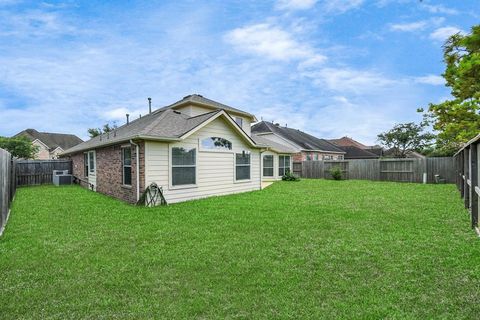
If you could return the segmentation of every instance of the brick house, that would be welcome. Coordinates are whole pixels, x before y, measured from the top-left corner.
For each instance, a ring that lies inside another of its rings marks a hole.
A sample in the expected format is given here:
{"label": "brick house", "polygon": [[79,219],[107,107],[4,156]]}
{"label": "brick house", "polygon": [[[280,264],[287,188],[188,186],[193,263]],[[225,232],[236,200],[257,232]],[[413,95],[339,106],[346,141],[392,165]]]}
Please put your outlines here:
{"label": "brick house", "polygon": [[261,121],[252,126],[252,132],[254,136],[259,136],[266,140],[287,145],[294,150],[293,161],[297,162],[315,160],[343,160],[344,158],[345,151],[336,146],[327,140],[318,138],[296,129],[285,127],[266,121]]}
{"label": "brick house", "polygon": [[18,137],[22,136],[28,138],[37,149],[37,151],[35,155],[35,159],[44,160],[53,159],[57,159],[62,152],[83,142],[83,140],[76,136],[71,134],[54,133],[46,132],[40,132],[34,129],[27,129],[20,132],[12,137]]}
{"label": "brick house", "polygon": [[337,139],[330,139],[329,141],[337,146],[341,149],[345,151],[346,153],[344,157],[346,159],[378,159],[384,155],[384,151],[382,147],[377,145],[372,146],[368,146],[357,141],[350,137],[345,136]]}
{"label": "brick house", "polygon": [[257,120],[255,116],[246,112],[197,95],[189,95],[171,105],[159,109],[117,128],[112,132],[101,135],[65,151],[61,156],[73,159],[73,175],[87,183],[95,191],[132,203],[138,202],[143,192],[154,183],[162,188],[167,203],[172,203],[213,196],[261,189],[263,180],[279,178],[280,174],[291,167],[291,149],[281,145],[253,139],[251,135],[251,123]]}

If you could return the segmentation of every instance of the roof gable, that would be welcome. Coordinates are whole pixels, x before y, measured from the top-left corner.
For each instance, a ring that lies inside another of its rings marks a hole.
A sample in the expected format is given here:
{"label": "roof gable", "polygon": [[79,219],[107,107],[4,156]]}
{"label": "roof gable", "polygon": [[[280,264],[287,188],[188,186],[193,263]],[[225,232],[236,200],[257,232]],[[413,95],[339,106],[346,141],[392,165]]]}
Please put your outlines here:
{"label": "roof gable", "polygon": [[347,147],[351,146],[363,149],[367,149],[369,147],[357,141],[352,138],[345,136],[344,137],[337,139],[330,139],[329,141],[333,143],[338,146],[343,147]]}

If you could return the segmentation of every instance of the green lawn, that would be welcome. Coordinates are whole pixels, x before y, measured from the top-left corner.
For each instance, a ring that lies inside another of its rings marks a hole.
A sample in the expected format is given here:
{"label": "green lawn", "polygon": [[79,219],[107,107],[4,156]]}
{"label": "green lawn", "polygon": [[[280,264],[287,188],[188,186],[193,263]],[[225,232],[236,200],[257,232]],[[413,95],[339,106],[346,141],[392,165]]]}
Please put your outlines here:
{"label": "green lawn", "polygon": [[242,318],[308,318],[428,319],[433,318],[470,319],[480,317],[480,241],[469,227],[469,219],[454,185],[431,185],[351,181],[304,180],[300,182],[280,182],[262,191],[202,200],[156,208],[137,208],[78,187],[31,187],[18,190],[7,229],[0,241],[0,319],[159,318]]}

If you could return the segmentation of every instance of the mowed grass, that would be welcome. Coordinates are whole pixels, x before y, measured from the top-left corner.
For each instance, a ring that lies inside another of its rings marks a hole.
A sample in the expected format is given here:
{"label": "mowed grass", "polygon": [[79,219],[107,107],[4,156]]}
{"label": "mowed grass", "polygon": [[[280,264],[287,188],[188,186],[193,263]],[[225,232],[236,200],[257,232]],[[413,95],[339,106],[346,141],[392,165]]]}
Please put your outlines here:
{"label": "mowed grass", "polygon": [[0,319],[130,319],[151,318],[224,319],[295,318],[430,319],[434,318],[471,319],[480,317],[480,241],[469,227],[468,217],[454,185],[430,185],[356,181],[304,180],[300,182],[279,182],[265,190],[153,208],[138,208],[78,187],[31,187],[18,190],[7,229],[0,241]]}

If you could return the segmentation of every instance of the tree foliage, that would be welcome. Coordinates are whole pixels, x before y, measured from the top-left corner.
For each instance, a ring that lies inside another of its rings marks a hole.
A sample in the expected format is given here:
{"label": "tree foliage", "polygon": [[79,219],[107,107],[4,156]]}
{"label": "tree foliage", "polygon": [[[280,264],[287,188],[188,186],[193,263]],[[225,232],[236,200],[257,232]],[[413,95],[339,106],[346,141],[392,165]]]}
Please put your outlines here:
{"label": "tree foliage", "polygon": [[107,122],[104,126],[103,124],[103,128],[89,128],[87,131],[91,139],[102,134],[114,131],[116,128],[117,130],[117,126],[114,122],[112,126],[108,123]]}
{"label": "tree foliage", "polygon": [[4,149],[11,153],[13,157],[28,159],[33,159],[38,150],[38,147],[33,145],[31,141],[25,137],[21,136],[19,137],[0,137],[0,148]]}
{"label": "tree foliage", "polygon": [[421,151],[430,145],[432,140],[434,139],[434,135],[428,132],[424,132],[425,124],[416,124],[412,122],[408,123],[395,125],[392,129],[377,136],[382,145],[392,150],[395,157],[405,158],[408,151]]}
{"label": "tree foliage", "polygon": [[[472,27],[472,33],[467,35],[456,34],[450,37],[446,42],[444,46],[444,61],[446,65],[446,69],[443,75],[446,81],[446,85],[451,88],[451,92],[453,99],[437,104],[430,104],[428,110],[424,115],[427,122],[433,125],[433,128],[438,131],[437,142],[437,149],[446,154],[452,154],[464,143],[477,135],[480,131],[480,25]],[[418,111],[423,112],[423,108]]]}

